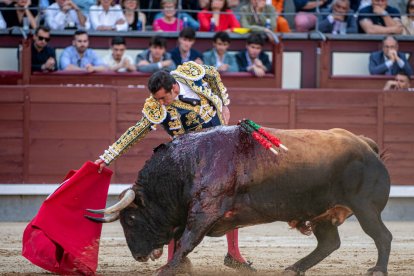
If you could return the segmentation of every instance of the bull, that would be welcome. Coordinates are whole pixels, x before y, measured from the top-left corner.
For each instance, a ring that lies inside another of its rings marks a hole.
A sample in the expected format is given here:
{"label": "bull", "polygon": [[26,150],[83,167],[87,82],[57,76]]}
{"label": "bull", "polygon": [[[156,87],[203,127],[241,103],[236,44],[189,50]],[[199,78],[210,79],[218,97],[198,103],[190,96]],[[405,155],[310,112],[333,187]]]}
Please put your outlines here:
{"label": "bull", "polygon": [[161,255],[163,246],[173,239],[177,241],[176,250],[172,260],[158,270],[159,275],[171,275],[180,270],[186,262],[186,257],[202,240],[204,236],[219,237],[232,229],[283,220],[304,233],[312,231],[317,240],[317,246],[311,253],[285,269],[288,274],[299,275],[320,262],[341,246],[337,227],[354,214],[365,233],[374,240],[378,253],[377,264],[368,270],[368,274],[385,275],[387,271],[392,235],[381,220],[381,213],[387,202],[390,190],[389,174],[378,153],[378,148],[373,140],[341,129],[321,130],[286,130],[266,129],[270,133],[278,137],[290,150],[286,152],[282,151],[276,156],[267,151],[239,126],[221,126],[204,131],[184,135],[158,149],[139,173],[135,185],[123,192],[118,203],[103,210],[88,210],[93,212],[107,214],[102,218],[88,217],[95,221],[108,222],[120,219],[129,249],[136,260],[141,261],[157,258]]}

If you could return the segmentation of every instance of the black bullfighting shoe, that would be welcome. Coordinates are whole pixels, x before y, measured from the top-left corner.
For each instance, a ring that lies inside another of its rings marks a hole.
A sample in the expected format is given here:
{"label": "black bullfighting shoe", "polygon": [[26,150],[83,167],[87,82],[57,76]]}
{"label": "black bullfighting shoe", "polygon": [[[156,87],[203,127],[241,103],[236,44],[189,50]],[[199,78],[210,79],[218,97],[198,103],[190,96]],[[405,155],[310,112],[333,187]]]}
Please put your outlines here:
{"label": "black bullfighting shoe", "polygon": [[244,262],[245,263],[240,262],[235,259],[229,254],[227,252],[227,254],[224,259],[224,265],[231,268],[242,271],[249,272],[256,272],[257,270],[253,267],[252,266],[252,262],[248,261]]}

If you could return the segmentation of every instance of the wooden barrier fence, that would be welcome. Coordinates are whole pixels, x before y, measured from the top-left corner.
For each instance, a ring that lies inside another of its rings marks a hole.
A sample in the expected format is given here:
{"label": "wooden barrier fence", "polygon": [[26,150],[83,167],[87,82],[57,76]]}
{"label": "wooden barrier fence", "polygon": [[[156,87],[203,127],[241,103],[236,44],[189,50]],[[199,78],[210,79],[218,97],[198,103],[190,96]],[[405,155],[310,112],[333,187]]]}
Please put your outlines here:
{"label": "wooden barrier fence", "polygon": [[[111,86],[88,87],[46,86],[0,86],[0,183],[59,183],[68,170],[78,168],[87,160],[94,160],[117,138],[140,118],[142,105],[149,92],[143,87],[134,88]],[[337,91],[333,89],[322,90],[310,89],[289,91],[277,89],[256,88],[253,94],[250,88],[231,88],[229,92],[231,97],[231,124],[242,118],[250,118],[265,126],[281,128],[304,128],[327,129],[335,127],[345,128],[357,134],[363,134],[377,141],[381,149],[387,149],[390,155],[387,165],[390,171],[393,184],[404,185],[413,184],[414,174],[414,93],[386,92],[378,90],[345,90]],[[133,183],[139,170],[152,152],[152,148],[169,139],[163,130],[158,130],[151,133],[111,166],[114,171],[113,183]]]}

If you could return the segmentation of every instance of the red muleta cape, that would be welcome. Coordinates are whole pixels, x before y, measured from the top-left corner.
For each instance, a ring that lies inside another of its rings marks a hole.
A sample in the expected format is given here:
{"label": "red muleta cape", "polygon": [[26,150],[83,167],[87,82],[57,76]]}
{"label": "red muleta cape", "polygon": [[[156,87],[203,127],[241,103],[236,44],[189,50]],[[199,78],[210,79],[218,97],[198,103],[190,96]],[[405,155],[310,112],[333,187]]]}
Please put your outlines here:
{"label": "red muleta cape", "polygon": [[99,243],[103,224],[92,222],[84,217],[86,208],[99,209],[105,208],[108,190],[112,173],[109,169],[104,169],[102,173],[98,173],[98,165],[87,161],[78,171],[70,171],[63,182],[44,202],[41,206],[38,213],[27,226],[23,235],[23,242],[22,255],[36,265],[52,272],[64,275],[95,275],[98,261]]}

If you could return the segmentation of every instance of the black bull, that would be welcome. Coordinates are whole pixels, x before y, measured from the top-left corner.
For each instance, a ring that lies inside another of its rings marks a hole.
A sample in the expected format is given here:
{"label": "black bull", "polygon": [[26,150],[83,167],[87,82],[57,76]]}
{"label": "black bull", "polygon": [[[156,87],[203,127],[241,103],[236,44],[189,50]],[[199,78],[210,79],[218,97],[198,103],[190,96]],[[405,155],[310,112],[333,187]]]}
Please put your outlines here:
{"label": "black bull", "polygon": [[321,130],[283,130],[267,129],[288,147],[289,151],[280,151],[277,156],[266,150],[239,126],[215,128],[202,132],[185,135],[157,150],[141,171],[135,184],[120,196],[133,196],[118,214],[125,234],[127,243],[135,259],[145,261],[173,238],[177,241],[177,247],[172,260],[159,270],[160,274],[173,274],[192,250],[201,242],[204,236],[222,236],[231,229],[277,221],[284,221],[304,232],[313,232],[318,242],[316,249],[308,255],[286,269],[293,274],[304,272],[324,259],[341,245],[337,227],[348,217],[354,213],[365,233],[374,240],[378,251],[377,263],[368,273],[379,275],[386,273],[390,251],[392,236],[381,220],[381,213],[387,202],[390,189],[390,181],[388,173],[378,154],[377,145],[371,139],[355,135],[343,129]]}

